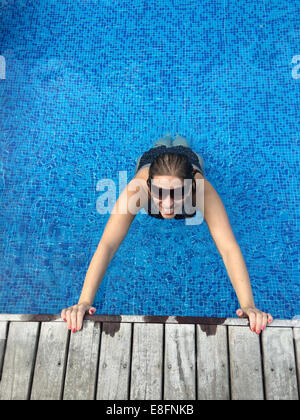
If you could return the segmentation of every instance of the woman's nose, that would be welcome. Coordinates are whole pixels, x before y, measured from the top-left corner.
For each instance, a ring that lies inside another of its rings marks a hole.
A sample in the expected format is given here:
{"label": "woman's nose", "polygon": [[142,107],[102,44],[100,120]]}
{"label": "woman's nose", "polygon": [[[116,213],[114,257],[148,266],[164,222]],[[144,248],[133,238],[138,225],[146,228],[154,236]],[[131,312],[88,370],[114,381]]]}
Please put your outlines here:
{"label": "woman's nose", "polygon": [[167,196],[163,199],[162,198],[162,203],[165,207],[169,206],[171,207],[173,205],[174,199],[171,198],[170,194]]}

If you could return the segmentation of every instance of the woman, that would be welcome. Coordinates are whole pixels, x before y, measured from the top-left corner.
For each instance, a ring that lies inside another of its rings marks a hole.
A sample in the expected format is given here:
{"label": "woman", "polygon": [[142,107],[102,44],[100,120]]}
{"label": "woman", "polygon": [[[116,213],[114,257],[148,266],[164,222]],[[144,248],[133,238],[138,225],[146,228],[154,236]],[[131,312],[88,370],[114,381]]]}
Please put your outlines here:
{"label": "woman", "polygon": [[[241,308],[236,311],[238,317],[249,317],[251,331],[259,334],[273,319],[269,313],[264,313],[255,307],[249,276],[240,248],[234,237],[226,212],[221,199],[214,188],[204,176],[204,163],[202,157],[192,151],[186,138],[176,135],[172,145],[169,133],[157,141],[152,149],[146,152],[139,158],[135,170],[135,175],[121,194],[116,203],[105,227],[102,237],[94,254],[88,269],[78,304],[62,310],[61,316],[68,326],[74,333],[82,328],[82,324],[85,313],[93,314],[97,310],[92,307],[95,296],[109,264],[126,235],[137,212],[129,208],[130,199],[139,192],[139,199],[135,203],[138,208],[144,208],[149,215],[161,219],[181,219],[191,217],[196,213],[195,209],[200,210],[198,197],[197,180],[204,180],[204,207],[201,206],[201,211],[226,268],[228,274],[237,296]],[[195,212],[187,211],[185,204],[189,199]],[[192,181],[186,190],[186,179]],[[136,189],[137,181],[140,189]],[[125,207],[126,211],[119,211]]]}

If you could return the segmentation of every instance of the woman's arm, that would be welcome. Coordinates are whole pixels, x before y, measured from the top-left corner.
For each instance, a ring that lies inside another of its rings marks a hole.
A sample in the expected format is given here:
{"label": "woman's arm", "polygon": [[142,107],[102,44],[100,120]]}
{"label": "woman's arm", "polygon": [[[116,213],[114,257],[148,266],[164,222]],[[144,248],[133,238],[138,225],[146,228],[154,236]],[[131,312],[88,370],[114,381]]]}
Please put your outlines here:
{"label": "woman's arm", "polygon": [[232,284],[235,291],[241,308],[255,307],[252,291],[250,283],[250,279],[248,273],[242,253],[238,244],[236,242],[236,246],[231,249],[230,252],[223,254],[223,261]]}
{"label": "woman's arm", "polygon": [[107,268],[111,261],[114,256],[115,252],[108,245],[101,241],[100,241],[91,261],[86,274],[80,298],[77,305],[84,304],[92,305],[97,292],[99,288],[105,274]]}
{"label": "woman's arm", "polygon": [[129,210],[130,199],[136,193],[132,189],[132,180],[120,195],[113,208],[104,230],[100,241],[87,272],[81,295],[78,303],[87,303],[92,304],[97,291],[106,271],[107,267],[117,251],[125,237],[136,214],[132,214]]}
{"label": "woman's arm", "polygon": [[204,217],[217,248],[222,258],[232,285],[236,293],[241,309],[237,310],[237,316],[248,316],[250,321],[250,326],[252,330],[258,332],[265,328],[267,321],[271,322],[272,318],[270,314],[266,314],[258,310],[255,306],[249,276],[243,256],[239,246],[234,236],[225,208],[220,197],[212,185],[203,177],[204,181]]}
{"label": "woman's arm", "polygon": [[87,311],[94,314],[95,308],[90,307],[93,303],[95,296],[104,276],[107,268],[126,235],[133,220],[137,213],[134,213],[129,210],[129,204],[136,200],[130,200],[136,193],[132,186],[133,182],[131,180],[116,202],[114,207],[105,227],[103,234],[96,250],[89,265],[84,282],[80,298],[77,305],[62,310],[61,316],[68,324],[68,328],[75,332],[81,329],[84,316]]}

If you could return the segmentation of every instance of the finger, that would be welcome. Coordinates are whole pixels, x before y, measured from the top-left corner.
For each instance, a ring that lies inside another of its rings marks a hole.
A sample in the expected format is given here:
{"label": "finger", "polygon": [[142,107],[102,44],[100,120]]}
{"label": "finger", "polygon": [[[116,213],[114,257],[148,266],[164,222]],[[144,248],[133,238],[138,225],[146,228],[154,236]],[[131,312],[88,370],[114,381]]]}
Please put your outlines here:
{"label": "finger", "polygon": [[256,313],[256,324],[255,326],[257,335],[258,334],[260,334],[262,325],[263,319],[262,313],[259,311],[257,312]]}
{"label": "finger", "polygon": [[255,332],[256,323],[256,319],[255,312],[251,310],[249,310],[248,314],[250,325],[251,330],[254,332]]}
{"label": "finger", "polygon": [[273,323],[273,316],[272,318],[271,314],[267,313],[268,319],[268,323],[269,325],[272,321]]}
{"label": "finger", "polygon": [[73,333],[75,333],[77,328],[77,311],[78,313],[77,309],[73,309],[71,315],[71,328]]}
{"label": "finger", "polygon": [[71,311],[72,311],[71,309],[67,309],[66,312],[67,325],[69,330],[71,329]]}
{"label": "finger", "polygon": [[262,325],[261,329],[264,330],[267,324],[267,320],[268,318],[266,313],[263,313],[263,318]]}
{"label": "finger", "polygon": [[79,309],[77,313],[77,331],[78,331],[82,328],[83,320],[85,314],[85,310],[81,309]]}
{"label": "finger", "polygon": [[242,317],[244,314],[243,310],[239,308],[236,312],[237,316]]}
{"label": "finger", "polygon": [[61,316],[62,320],[66,322],[66,309],[63,309],[61,313]]}
{"label": "finger", "polygon": [[89,314],[92,315],[96,312],[96,308],[92,307],[89,309]]}

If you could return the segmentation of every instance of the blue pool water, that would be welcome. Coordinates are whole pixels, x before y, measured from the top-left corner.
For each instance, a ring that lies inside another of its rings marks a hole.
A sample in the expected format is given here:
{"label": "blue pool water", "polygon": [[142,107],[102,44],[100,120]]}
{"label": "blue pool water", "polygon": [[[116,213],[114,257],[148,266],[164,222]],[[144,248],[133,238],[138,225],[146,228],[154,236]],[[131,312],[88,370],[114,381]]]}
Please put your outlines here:
{"label": "blue pool water", "polygon": [[[242,251],[250,277],[256,306],[278,318],[291,318],[299,314],[299,224],[300,4],[297,0],[263,0],[259,2],[220,0],[134,0],[33,0],[1,0],[0,45],[0,158],[1,211],[0,313],[60,313],[62,308],[77,303],[89,264],[104,230],[109,214],[98,214],[97,201],[103,192],[97,191],[97,183],[104,178],[113,180],[119,190],[119,171],[127,171],[127,182],[133,177],[137,158],[165,133],[180,133],[188,138],[192,148],[205,160],[205,175],[218,192],[225,206],[233,231]],[[98,314],[131,314],[234,317],[238,302],[225,268],[205,222],[197,225],[187,225],[184,220],[157,220],[140,212],[135,218],[126,237],[108,268],[94,303]]]}

